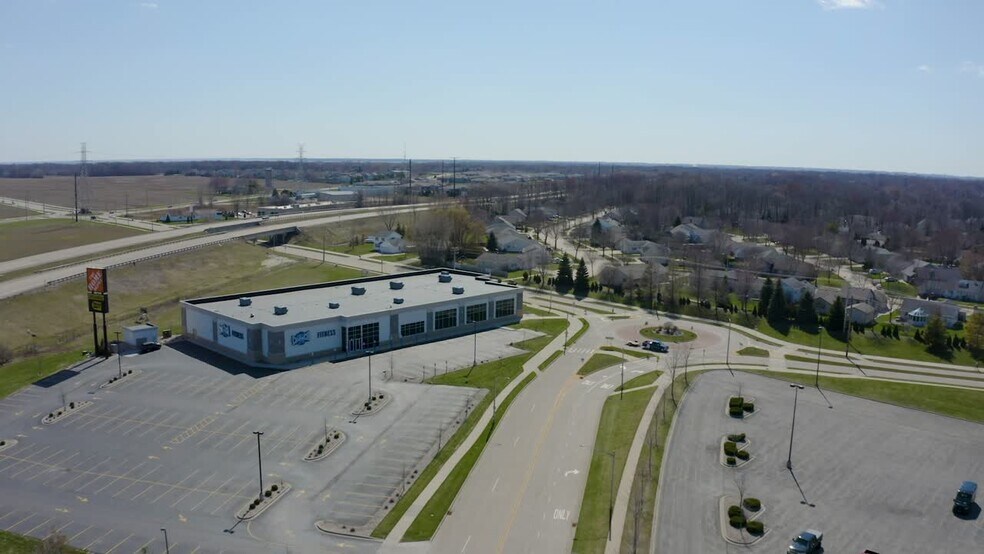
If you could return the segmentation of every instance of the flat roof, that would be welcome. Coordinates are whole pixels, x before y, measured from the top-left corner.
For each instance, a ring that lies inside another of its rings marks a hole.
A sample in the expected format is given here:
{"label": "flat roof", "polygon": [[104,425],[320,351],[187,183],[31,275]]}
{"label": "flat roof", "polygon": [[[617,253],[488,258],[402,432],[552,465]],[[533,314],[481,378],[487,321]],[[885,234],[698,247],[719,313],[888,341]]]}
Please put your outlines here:
{"label": "flat roof", "polygon": [[[264,324],[270,326],[287,326],[336,317],[357,317],[398,309],[403,310],[482,297],[492,293],[516,290],[514,285],[506,284],[477,273],[439,269],[426,271],[347,280],[213,297],[188,300],[184,302],[220,316],[250,324]],[[451,278],[451,282],[440,282],[439,276],[446,272]],[[274,314],[275,307],[285,307],[288,311],[282,315]],[[402,289],[391,289],[391,281],[404,283]],[[365,288],[364,294],[356,295],[351,291],[353,287]],[[240,306],[240,298],[250,298],[250,306]],[[463,287],[462,294],[454,294],[452,288]],[[394,303],[395,298],[403,298],[403,304]],[[339,306],[333,309],[328,306],[336,302]]]}

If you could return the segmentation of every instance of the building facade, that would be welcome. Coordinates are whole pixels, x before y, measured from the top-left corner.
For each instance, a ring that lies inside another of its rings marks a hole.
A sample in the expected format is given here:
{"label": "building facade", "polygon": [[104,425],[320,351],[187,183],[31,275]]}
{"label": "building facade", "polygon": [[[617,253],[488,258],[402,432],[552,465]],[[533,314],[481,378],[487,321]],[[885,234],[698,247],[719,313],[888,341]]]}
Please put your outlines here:
{"label": "building facade", "polygon": [[430,270],[418,272],[333,282],[182,301],[182,316],[185,339],[236,360],[260,367],[279,367],[319,358],[331,360],[348,358],[472,333],[518,322],[522,316],[523,289],[479,274],[447,270]]}

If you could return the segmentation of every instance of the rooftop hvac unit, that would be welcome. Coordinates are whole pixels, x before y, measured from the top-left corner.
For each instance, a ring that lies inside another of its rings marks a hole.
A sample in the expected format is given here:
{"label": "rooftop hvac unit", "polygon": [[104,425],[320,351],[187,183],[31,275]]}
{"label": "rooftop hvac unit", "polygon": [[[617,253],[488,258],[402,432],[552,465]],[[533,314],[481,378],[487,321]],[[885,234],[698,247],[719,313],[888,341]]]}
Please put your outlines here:
{"label": "rooftop hvac unit", "polygon": [[243,307],[245,306],[249,306],[253,303],[252,302],[251,298],[247,297],[240,297],[239,300],[239,306]]}
{"label": "rooftop hvac unit", "polygon": [[352,294],[353,295],[364,295],[366,291],[365,287],[360,287],[354,286],[351,288]]}
{"label": "rooftop hvac unit", "polygon": [[400,281],[391,281],[389,284],[391,290],[398,290],[403,289],[404,285],[404,283]]}
{"label": "rooftop hvac unit", "polygon": [[288,312],[288,308],[285,306],[274,306],[274,315],[284,315]]}
{"label": "rooftop hvac unit", "polygon": [[397,297],[393,299],[393,303],[396,304],[401,304],[405,301],[403,300],[405,299]]}
{"label": "rooftop hvac unit", "polygon": [[328,306],[330,310],[331,309],[338,309],[340,306],[341,305],[337,302],[329,302]]}
{"label": "rooftop hvac unit", "polygon": [[464,293],[464,287],[452,287],[452,293],[456,295],[459,295]]}
{"label": "rooftop hvac unit", "polygon": [[439,274],[439,282],[444,283],[451,282],[452,278],[451,274],[447,272],[443,272]]}

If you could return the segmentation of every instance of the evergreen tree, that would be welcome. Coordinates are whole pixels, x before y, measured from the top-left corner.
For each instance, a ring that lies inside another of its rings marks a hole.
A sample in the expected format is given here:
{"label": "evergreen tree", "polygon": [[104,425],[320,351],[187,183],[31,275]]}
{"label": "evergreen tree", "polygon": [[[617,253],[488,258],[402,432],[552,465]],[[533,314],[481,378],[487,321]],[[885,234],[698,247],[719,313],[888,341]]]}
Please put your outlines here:
{"label": "evergreen tree", "polygon": [[815,325],[817,321],[817,316],[812,295],[808,292],[804,291],[799,302],[797,314],[797,322],[802,327],[809,327]]}
{"label": "evergreen tree", "polygon": [[769,305],[774,291],[774,287],[771,278],[767,278],[761,289],[759,297],[759,303],[758,305],[759,309],[758,316],[764,316]]}
{"label": "evergreen tree", "polygon": [[486,247],[489,252],[497,252],[498,250],[497,240],[494,233],[490,231],[488,235]]}
{"label": "evergreen tree", "polygon": [[780,285],[773,291],[768,305],[767,318],[770,323],[777,323],[786,319],[786,301]]}
{"label": "evergreen tree", "polygon": [[602,226],[599,219],[595,219],[595,220],[591,227],[590,236],[590,241],[592,245],[597,245],[600,243],[602,234],[603,233]]}
{"label": "evergreen tree", "polygon": [[590,285],[588,272],[583,258],[579,260],[573,284],[573,289],[575,296],[584,297],[588,295]]}
{"label": "evergreen tree", "polygon": [[923,335],[925,341],[929,350],[937,352],[944,352],[947,348],[946,342],[947,336],[945,324],[938,313],[932,316],[927,323]]}
{"label": "evergreen tree", "polygon": [[837,297],[832,306],[828,317],[826,327],[829,333],[834,334],[842,334],[844,329],[845,315],[845,309],[843,300],[839,297]]}
{"label": "evergreen tree", "polygon": [[573,274],[570,260],[566,252],[563,256],[559,265],[554,283],[558,292],[565,293],[573,286]]}
{"label": "evergreen tree", "polygon": [[682,220],[681,220],[680,216],[677,216],[674,221],[673,224],[674,227],[678,226],[682,224]]}
{"label": "evergreen tree", "polygon": [[979,352],[984,351],[984,313],[976,310],[968,317],[965,327],[965,336],[966,346],[975,352]]}

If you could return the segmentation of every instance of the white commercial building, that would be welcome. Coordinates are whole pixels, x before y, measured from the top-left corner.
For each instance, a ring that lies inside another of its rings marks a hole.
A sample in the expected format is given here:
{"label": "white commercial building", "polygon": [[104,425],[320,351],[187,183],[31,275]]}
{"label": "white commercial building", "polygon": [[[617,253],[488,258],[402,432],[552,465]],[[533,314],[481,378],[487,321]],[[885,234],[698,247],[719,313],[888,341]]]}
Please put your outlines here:
{"label": "white commercial building", "polygon": [[314,358],[339,359],[458,336],[517,322],[522,318],[522,289],[479,274],[446,270],[430,270],[418,272],[332,282],[181,301],[184,337],[190,341],[237,360],[256,366],[280,366]]}

